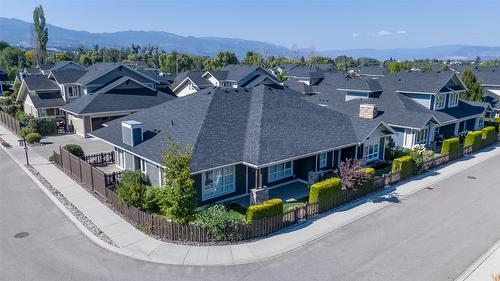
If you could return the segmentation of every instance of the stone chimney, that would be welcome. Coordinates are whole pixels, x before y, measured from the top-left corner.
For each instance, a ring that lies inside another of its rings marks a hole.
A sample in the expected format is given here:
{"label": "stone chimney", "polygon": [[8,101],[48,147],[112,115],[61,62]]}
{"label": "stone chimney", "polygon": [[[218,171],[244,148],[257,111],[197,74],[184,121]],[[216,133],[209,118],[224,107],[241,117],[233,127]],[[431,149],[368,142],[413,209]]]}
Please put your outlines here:
{"label": "stone chimney", "polygon": [[377,115],[378,112],[377,107],[375,104],[360,104],[359,115],[359,117],[369,119],[374,119]]}

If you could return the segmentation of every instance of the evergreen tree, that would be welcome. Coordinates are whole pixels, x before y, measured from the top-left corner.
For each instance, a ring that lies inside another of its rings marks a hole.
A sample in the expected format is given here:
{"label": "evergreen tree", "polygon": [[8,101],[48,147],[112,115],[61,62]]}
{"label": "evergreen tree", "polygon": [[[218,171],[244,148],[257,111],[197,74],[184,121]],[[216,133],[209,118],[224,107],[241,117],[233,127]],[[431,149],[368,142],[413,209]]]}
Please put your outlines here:
{"label": "evergreen tree", "polygon": [[483,101],[483,88],[480,83],[475,76],[471,68],[466,68],[462,74],[461,78],[468,90],[462,97],[463,99],[471,101]]}
{"label": "evergreen tree", "polygon": [[163,163],[166,168],[164,173],[166,193],[162,207],[162,212],[175,222],[185,224],[189,222],[194,218],[197,205],[196,198],[196,191],[193,186],[194,182],[190,175],[191,171],[190,167],[191,159],[191,150],[189,146],[184,149],[178,144],[174,143],[172,139],[168,139]]}
{"label": "evergreen tree", "polygon": [[46,48],[48,40],[48,30],[45,23],[46,22],[44,14],[43,7],[40,5],[34,9],[33,14],[34,29],[36,38],[36,46],[37,54],[36,59],[37,57],[37,63],[40,64],[44,63],[44,61],[46,54]]}

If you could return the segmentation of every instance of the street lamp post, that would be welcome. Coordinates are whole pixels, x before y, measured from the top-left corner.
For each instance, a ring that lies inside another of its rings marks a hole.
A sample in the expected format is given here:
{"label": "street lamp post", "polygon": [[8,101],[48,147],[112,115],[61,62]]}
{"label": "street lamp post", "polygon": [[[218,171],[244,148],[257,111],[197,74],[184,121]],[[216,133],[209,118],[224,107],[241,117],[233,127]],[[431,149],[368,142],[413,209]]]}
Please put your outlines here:
{"label": "street lamp post", "polygon": [[21,147],[24,146],[25,155],[26,161],[26,165],[29,166],[30,164],[29,165],[28,149],[27,143],[24,137],[22,138],[24,139],[18,140],[19,144]]}

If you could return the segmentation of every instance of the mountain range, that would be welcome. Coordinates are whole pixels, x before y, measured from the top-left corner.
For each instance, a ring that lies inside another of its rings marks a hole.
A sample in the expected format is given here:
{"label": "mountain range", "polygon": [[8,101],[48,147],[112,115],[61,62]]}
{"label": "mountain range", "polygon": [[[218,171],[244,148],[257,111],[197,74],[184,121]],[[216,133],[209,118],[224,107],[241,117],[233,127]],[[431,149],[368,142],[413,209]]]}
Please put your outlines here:
{"label": "mountain range", "polygon": [[[176,51],[191,54],[209,56],[224,50],[235,52],[238,57],[243,57],[247,51],[261,51],[265,49],[269,55],[290,56],[291,50],[283,46],[267,42],[230,38],[183,36],[161,31],[125,31],[105,33],[93,33],[85,31],[76,31],[48,24],[49,40],[47,47],[51,49],[64,50],[73,50],[81,46],[92,47],[97,44],[102,47],[112,47],[117,48],[126,47],[132,44],[157,46],[166,51]],[[423,48],[361,49],[315,51],[317,55],[335,57],[341,55],[346,55],[354,57],[370,57],[382,60],[390,58],[401,59],[433,58],[440,59],[473,59],[478,56],[484,59],[491,59],[500,58],[500,47],[459,45],[448,45]],[[33,28],[31,23],[17,19],[0,17],[0,39],[14,45],[28,48],[32,46]],[[299,49],[297,54],[307,56],[309,52],[307,49]]]}

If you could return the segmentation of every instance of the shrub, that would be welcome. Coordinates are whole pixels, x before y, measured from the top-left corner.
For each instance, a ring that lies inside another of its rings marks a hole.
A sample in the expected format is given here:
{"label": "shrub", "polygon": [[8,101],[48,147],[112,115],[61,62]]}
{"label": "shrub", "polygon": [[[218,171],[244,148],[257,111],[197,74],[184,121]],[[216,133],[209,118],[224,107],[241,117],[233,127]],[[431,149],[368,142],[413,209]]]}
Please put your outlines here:
{"label": "shrub", "polygon": [[462,150],[463,148],[461,143],[460,142],[459,138],[451,138],[444,140],[441,149],[441,154],[444,155],[448,153],[449,155],[449,159],[455,159],[461,156],[462,154]]}
{"label": "shrub", "polygon": [[213,240],[218,241],[234,241],[238,240],[239,236],[236,220],[229,215],[224,206],[218,204],[210,207],[201,211],[197,216],[196,224],[203,228],[207,230]]}
{"label": "shrub", "polygon": [[17,111],[15,114],[15,119],[16,119],[25,126],[27,125],[29,120],[29,116],[23,111]]}
{"label": "shrub", "polygon": [[190,167],[191,161],[191,149],[189,145],[184,148],[169,138],[167,141],[167,147],[164,153],[164,166],[169,168],[165,170],[164,174],[166,191],[165,203],[162,206],[162,212],[167,216],[177,223],[185,224],[195,218],[197,202],[196,195],[197,191],[194,187],[194,182],[190,175],[191,171]]}
{"label": "shrub", "polygon": [[497,134],[494,126],[489,126],[487,127],[486,127],[481,130],[482,134],[483,145],[489,145],[495,143],[497,140]]}
{"label": "shrub", "polygon": [[45,135],[58,133],[57,132],[57,122],[56,118],[52,117],[44,117],[40,118],[37,118],[31,119],[30,123],[30,127],[31,127],[41,134]]}
{"label": "shrub", "polygon": [[495,128],[496,132],[496,134],[499,134],[500,132],[500,118],[492,118],[494,119],[486,120],[484,121],[484,125],[487,126],[493,126]]}
{"label": "shrub", "polygon": [[394,173],[399,172],[400,174],[400,178],[402,179],[407,178],[415,174],[416,170],[415,163],[412,157],[410,156],[405,156],[398,158],[394,159],[392,166],[392,172]]}
{"label": "shrub", "polygon": [[359,188],[359,195],[364,195],[369,193],[373,190],[374,184],[374,172],[375,172],[374,168],[373,168],[370,167],[362,169],[362,171],[365,175],[366,173],[366,180]]}
{"label": "shrub", "polygon": [[416,170],[420,172],[424,162],[430,159],[433,155],[433,151],[429,150],[428,151],[424,144],[417,144],[410,150],[410,154],[408,154],[412,157],[415,164]]}
{"label": "shrub", "polygon": [[29,127],[26,127],[21,129],[21,136],[25,138],[26,138],[27,135],[33,133],[37,133],[37,131]]}
{"label": "shrub", "polygon": [[342,190],[342,181],[338,178],[330,178],[323,181],[313,184],[310,189],[309,198],[309,203],[315,203],[319,201],[321,210],[325,209],[329,206],[332,206],[334,201],[339,198]]}
{"label": "shrub", "polygon": [[68,144],[62,147],[70,153],[79,158],[83,158],[85,155],[84,151],[83,151],[82,147],[76,144]]}
{"label": "shrub", "polygon": [[145,179],[140,171],[124,171],[120,180],[117,185],[117,194],[121,201],[127,204],[135,206],[140,208],[142,205],[145,192],[147,188]]}
{"label": "shrub", "polygon": [[348,159],[344,162],[340,162],[339,167],[340,177],[342,184],[343,188],[349,191],[354,191],[364,183],[368,179],[367,175],[363,172],[364,166],[363,162],[359,160],[354,160]]}
{"label": "shrub", "polygon": [[473,131],[468,133],[465,139],[464,146],[472,146],[473,151],[475,151],[481,148],[482,144],[482,132],[480,131]]}
{"label": "shrub", "polygon": [[145,211],[153,212],[156,213],[160,212],[163,200],[164,200],[166,189],[158,186],[153,186],[151,187],[147,187],[143,197],[141,209]]}
{"label": "shrub", "polygon": [[48,159],[50,162],[55,162],[55,155],[53,154],[49,156]]}
{"label": "shrub", "polygon": [[246,214],[246,218],[247,222],[251,222],[257,220],[268,217],[271,217],[283,213],[283,203],[281,199],[275,198],[276,199],[271,199],[257,204],[251,205],[247,210]]}
{"label": "shrub", "polygon": [[42,139],[42,136],[38,133],[31,133],[25,136],[25,138],[26,142],[30,144],[37,143]]}

